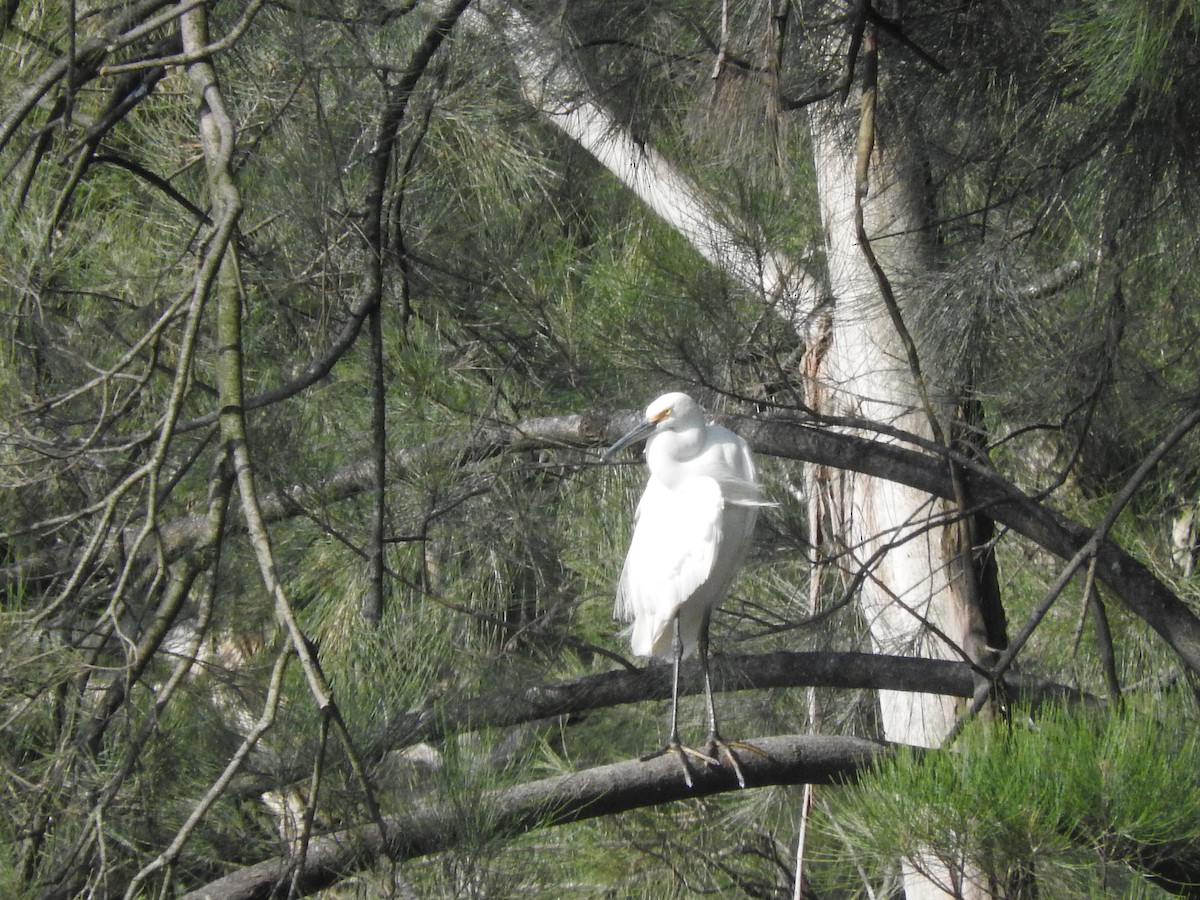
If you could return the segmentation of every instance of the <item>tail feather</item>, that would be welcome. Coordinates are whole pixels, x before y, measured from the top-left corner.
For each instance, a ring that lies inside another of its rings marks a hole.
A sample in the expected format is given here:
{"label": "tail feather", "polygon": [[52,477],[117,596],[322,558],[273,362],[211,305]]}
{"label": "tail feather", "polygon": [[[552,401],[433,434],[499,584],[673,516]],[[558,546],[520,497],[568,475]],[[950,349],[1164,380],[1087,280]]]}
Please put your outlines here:
{"label": "tail feather", "polygon": [[653,656],[665,658],[673,658],[671,618],[641,616],[634,621],[631,636],[631,650],[635,656]]}

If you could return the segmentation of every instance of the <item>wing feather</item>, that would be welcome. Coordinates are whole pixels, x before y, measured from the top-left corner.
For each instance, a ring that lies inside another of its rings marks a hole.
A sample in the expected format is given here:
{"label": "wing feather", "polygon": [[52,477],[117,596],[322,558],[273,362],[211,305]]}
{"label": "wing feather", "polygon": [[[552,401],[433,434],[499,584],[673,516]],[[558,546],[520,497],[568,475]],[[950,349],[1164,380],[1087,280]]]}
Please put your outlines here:
{"label": "wing feather", "polygon": [[714,478],[691,478],[678,490],[667,489],[658,479],[651,478],[638,507],[633,535],[618,587],[615,615],[620,619],[633,622],[632,649],[636,655],[661,655],[670,648],[670,626],[675,612],[710,578],[720,545],[724,502],[720,485]]}

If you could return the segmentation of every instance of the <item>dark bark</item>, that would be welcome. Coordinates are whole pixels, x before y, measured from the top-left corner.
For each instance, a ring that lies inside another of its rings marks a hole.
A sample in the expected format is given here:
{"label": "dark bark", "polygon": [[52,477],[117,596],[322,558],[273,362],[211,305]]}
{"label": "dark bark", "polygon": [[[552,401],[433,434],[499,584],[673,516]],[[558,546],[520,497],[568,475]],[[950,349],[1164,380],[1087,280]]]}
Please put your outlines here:
{"label": "dark bark", "polygon": [[[647,761],[630,760],[485,793],[472,811],[471,839],[496,838],[680,800],[703,797],[738,789],[736,778],[727,768],[696,768],[692,790],[685,786],[677,759],[669,753]],[[313,838],[295,885],[302,895],[328,886],[383,859],[399,861],[451,849],[462,840],[462,812],[434,803],[386,818],[386,838],[371,824]],[[755,738],[748,742],[759,751],[739,750],[739,761],[748,787],[807,783],[824,784],[848,781],[886,752],[885,745],[857,738],[813,735],[791,735]],[[186,895],[184,900],[268,898],[277,882],[292,878],[287,858],[275,858],[238,870]],[[481,817],[487,824],[488,835],[479,833]]]}
{"label": "dark bark", "polygon": [[66,89],[72,91],[85,84],[96,75],[101,64],[122,42],[121,37],[126,31],[133,30],[154,13],[169,4],[169,0],[143,0],[122,8],[107,22],[94,27],[92,36],[78,42],[71,52],[62,54],[36,77],[27,83],[17,96],[0,121],[0,150],[9,143],[17,129],[45,95],[64,79],[70,79]]}
{"label": "dark bark", "polygon": [[[497,692],[400,715],[384,723],[379,737],[381,749],[392,749],[473,729],[507,727],[517,724],[630,703],[668,699],[671,695],[671,666],[663,664],[632,671],[618,670],[559,682]],[[973,696],[973,669],[968,663],[852,652],[776,652],[756,655],[717,655],[712,658],[713,689],[718,692],[813,686],[828,688],[876,690],[882,688],[965,697]],[[1007,697],[1037,705],[1051,700],[1074,704],[1089,699],[1071,688],[1012,674],[1002,682]],[[680,694],[699,695],[704,689],[699,661],[689,660],[681,666]]]}
{"label": "dark bark", "polygon": [[[449,850],[462,842],[467,827],[471,842],[509,837],[526,832],[657,805],[738,790],[736,778],[728,768],[695,766],[693,789],[686,788],[675,756],[666,754],[647,761],[629,760],[484,793],[464,821],[462,810],[433,803],[418,806],[408,812],[386,817],[383,830],[372,823],[312,838],[300,872],[294,874],[286,857],[276,857],[237,870],[185,895],[184,900],[249,900],[269,897],[277,884],[292,880],[298,895],[310,894],[385,860],[400,861]],[[852,737],[820,735],[787,735],[748,739],[758,752],[743,749],[737,754],[748,789],[773,785],[848,783],[889,753],[886,745]],[[1181,896],[1198,897],[1196,886],[1200,881],[1200,863],[1194,845],[1179,841],[1148,847],[1118,840],[1105,849],[1128,861],[1158,885]]]}
{"label": "dark bark", "polygon": [[[818,424],[788,420],[717,417],[745,437],[757,453],[848,469],[909,485],[951,501],[955,490],[944,457],[835,431]],[[404,479],[414,464],[427,466],[431,458],[443,457],[463,466],[504,452],[551,448],[574,449],[606,446],[619,437],[637,420],[635,412],[539,417],[512,424],[480,425],[467,437],[452,437],[390,454],[387,465],[392,479]],[[1098,544],[1096,578],[1158,633],[1194,673],[1200,675],[1200,619],[1142,563],[1107,538]],[[1090,541],[1092,531],[1024,493],[995,472],[966,457],[954,457],[974,511],[985,511],[995,520],[1061,558],[1069,559]],[[267,522],[296,514],[298,501],[334,502],[370,489],[374,467],[367,462],[343,468],[307,496],[266,495],[262,499],[262,515]],[[203,517],[195,516],[173,522],[162,529],[163,548],[170,559],[193,547],[203,528]],[[62,569],[67,561],[50,557],[33,557],[0,571],[0,589],[36,577],[38,568],[51,572]]]}
{"label": "dark bark", "polygon": [[[632,671],[617,670],[534,686],[501,688],[492,693],[460,700],[450,700],[415,711],[384,715],[376,734],[362,736],[365,756],[382,760],[389,751],[478,729],[503,728],[633,703],[669,699],[671,695],[671,667],[663,664]],[[754,655],[716,655],[711,659],[715,692],[810,687],[871,690],[886,688],[970,698],[974,690],[975,669],[963,662],[852,652],[810,652],[780,651]],[[1096,699],[1069,687],[1009,672],[1001,682],[1000,690],[1008,701],[1028,704],[1031,712],[1049,701],[1069,705],[1097,703]],[[231,789],[240,797],[256,797],[280,783],[302,780],[307,773],[301,766],[289,769],[274,757],[263,768],[271,772],[269,780],[257,775],[240,778]],[[689,660],[681,666],[680,694],[699,695],[704,689],[699,661]]]}
{"label": "dark bark", "polygon": [[[833,434],[812,425],[741,419],[738,429],[759,453],[812,461],[888,478],[948,500],[954,500],[953,484],[946,465],[933,456],[891,444],[841,434],[836,442],[827,440]],[[1164,639],[1192,672],[1200,676],[1200,619],[1161,581],[1137,559],[1107,538],[1098,542],[1096,553],[1096,578]],[[1062,559],[1070,559],[1093,538],[1092,531],[1024,493],[998,474],[965,457],[955,457],[974,511],[981,511]]]}

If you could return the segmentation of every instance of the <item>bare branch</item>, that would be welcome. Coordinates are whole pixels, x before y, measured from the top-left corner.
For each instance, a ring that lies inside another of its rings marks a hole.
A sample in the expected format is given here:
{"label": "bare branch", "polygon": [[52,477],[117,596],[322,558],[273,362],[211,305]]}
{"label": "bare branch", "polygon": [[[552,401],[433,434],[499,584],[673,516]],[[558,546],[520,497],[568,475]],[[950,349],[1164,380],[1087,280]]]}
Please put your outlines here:
{"label": "bare branch", "polygon": [[[841,468],[896,481],[950,501],[956,496],[946,462],[947,455],[960,467],[974,511],[985,511],[997,521],[1067,561],[1092,539],[1092,530],[1028,495],[994,471],[961,454],[945,450],[941,458],[899,446],[839,432],[807,422],[725,416],[716,418],[745,437],[757,453]],[[577,414],[526,419],[514,424],[495,423],[474,428],[469,437],[448,438],[391,453],[387,464],[392,478],[399,479],[437,455],[455,460],[459,466],[473,464],[504,452],[595,447],[609,444],[635,423],[638,413],[627,411],[609,414]],[[1200,619],[1144,564],[1107,538],[1097,545],[1097,578],[1166,640],[1192,670],[1200,674]],[[303,498],[332,502],[361,494],[372,484],[372,468],[368,462],[344,468]],[[192,544],[205,521],[198,515],[164,526],[161,537],[168,560]],[[0,588],[56,569],[64,563],[53,556],[32,556],[0,571]],[[295,499],[267,494],[260,503],[264,522],[296,514]]]}
{"label": "bare branch", "polygon": [[[646,761],[630,760],[485,793],[477,800],[476,811],[487,818],[494,836],[511,835],[680,800],[697,798],[738,789],[736,778],[724,768],[709,768],[695,774],[695,789],[688,789],[681,778],[676,760],[669,755]],[[380,841],[378,829],[372,824],[313,838],[294,884],[299,894],[313,893],[383,859],[400,861],[451,849],[460,838],[461,815],[452,807],[433,804],[386,817],[388,841]],[[881,744],[853,737],[792,735],[756,738],[749,741],[759,752],[741,752],[739,759],[748,787],[804,783],[827,784],[849,780],[883,755],[887,749]],[[229,900],[269,897],[276,884],[289,877],[291,860],[275,858],[237,871],[185,895],[185,900],[220,897]]]}
{"label": "bare branch", "polygon": [[[364,752],[372,759],[381,760],[391,751],[482,729],[499,729],[629,704],[665,700],[671,697],[671,671],[667,665],[653,665],[642,668],[616,670],[543,684],[505,687],[488,694],[442,702],[422,709],[395,713],[384,711],[376,733],[364,736]],[[713,690],[719,693],[805,687],[850,690],[886,689],[970,698],[975,691],[975,673],[970,663],[859,652],[812,652],[778,651],[762,654],[719,654],[712,658]],[[1031,713],[1050,703],[1067,706],[1096,705],[1096,699],[1073,688],[1010,671],[998,682],[1001,693],[1012,702],[1026,704]],[[256,797],[279,784],[301,780],[306,775],[301,762],[288,769],[273,759],[269,783],[256,775],[242,779],[230,789],[240,797]],[[694,697],[704,692],[700,663],[692,659],[681,664],[679,694]]]}
{"label": "bare branch", "polygon": [[272,671],[268,693],[260,717],[227,764],[221,774],[190,814],[178,831],[170,846],[139,871],[130,882],[125,895],[126,900],[138,896],[137,887],[157,871],[173,865],[195,829],[214,804],[223,796],[229,784],[258,742],[272,726],[279,708],[282,692],[283,678],[288,662],[292,655],[289,647],[278,655]]}
{"label": "bare branch", "polygon": [[[809,426],[753,421],[740,430],[758,452],[809,460],[895,480],[948,500],[954,499],[954,485],[945,465],[930,456],[893,445],[841,435],[838,454],[832,452],[831,434]],[[1160,635],[1194,673],[1200,674],[1200,618],[1139,560],[1105,537],[1094,542],[1097,564],[1096,577]],[[962,474],[968,495],[977,509],[986,511],[991,517],[1064,560],[1069,560],[1096,538],[1092,530],[1063,516],[1048,505],[1027,496],[999,474],[966,457],[949,452]]]}
{"label": "bare branch", "polygon": [[805,319],[826,295],[815,276],[773,248],[762,249],[763,235],[706,194],[656,148],[641,141],[595,96],[578,64],[543,27],[524,14],[517,5],[500,0],[488,0],[472,9],[473,18],[481,27],[493,30],[507,43],[528,103],[591,155],[691,245],[704,259],[755,295],[791,307],[795,320]]}
{"label": "bare branch", "polygon": [[[392,749],[473,729],[498,728],[630,703],[669,699],[671,695],[671,670],[666,664],[630,671],[618,670],[547,684],[511,689],[402,714],[381,724],[381,748]],[[724,692],[800,687],[876,690],[882,688],[969,698],[974,694],[973,666],[964,662],[853,652],[806,652],[778,651],[764,654],[715,655],[712,659],[713,691]],[[1051,701],[1070,703],[1088,702],[1089,698],[1074,689],[1011,673],[1001,682],[1007,696],[1036,705]],[[680,671],[680,695],[700,695],[704,689],[699,661],[684,661]]]}
{"label": "bare branch", "polygon": [[266,0],[251,0],[240,19],[225,36],[204,46],[195,48],[187,52],[104,67],[100,70],[100,75],[109,75],[147,68],[175,66],[193,63],[232,46],[241,38]]}
{"label": "bare branch", "polygon": [[141,25],[146,16],[167,4],[167,0],[142,0],[123,9],[101,33],[76,45],[74,54],[63,54],[26,87],[4,117],[0,119],[0,150],[10,141],[17,129],[44,96],[64,77],[69,77],[74,85],[82,84],[94,76],[100,60],[111,51],[127,29]]}
{"label": "bare branch", "polygon": [[[1170,434],[1148,455],[1112,501],[1103,518],[1087,540],[1073,555],[1027,620],[1019,633],[998,660],[993,670],[995,675],[1002,675],[1013,663],[1021,650],[1059,595],[1081,567],[1092,561],[1088,582],[1098,572],[1094,560],[1099,561],[1099,547],[1107,541],[1107,537],[1120,515],[1165,455],[1200,422],[1200,409],[1196,409],[1177,424]],[[985,684],[976,695],[970,708],[956,727],[956,733],[962,723],[979,712],[987,701]],[[1188,608],[1180,603],[1182,610],[1186,612]]]}
{"label": "bare branch", "polygon": [[[683,784],[676,761],[667,754],[650,760],[629,760],[483,793],[474,805],[469,838],[475,841],[485,836],[500,838],[638,809],[739,790],[735,776],[724,767],[706,767],[695,773],[693,790]],[[291,879],[294,896],[310,894],[385,860],[401,861],[453,849],[464,833],[461,811],[453,806],[430,803],[387,817],[387,840],[383,840],[374,825],[359,826],[312,838],[302,866],[293,872],[291,858],[277,857],[237,870],[185,895],[183,900],[248,900],[271,897],[277,886]],[[739,752],[739,762],[749,789],[773,785],[850,783],[871,766],[888,757],[889,746],[854,737],[822,735],[783,735],[751,738],[746,742],[756,750]],[[1182,841],[1148,847],[1123,839],[1110,849],[1141,868],[1150,878],[1172,891],[1188,893],[1200,874],[1194,846]]]}

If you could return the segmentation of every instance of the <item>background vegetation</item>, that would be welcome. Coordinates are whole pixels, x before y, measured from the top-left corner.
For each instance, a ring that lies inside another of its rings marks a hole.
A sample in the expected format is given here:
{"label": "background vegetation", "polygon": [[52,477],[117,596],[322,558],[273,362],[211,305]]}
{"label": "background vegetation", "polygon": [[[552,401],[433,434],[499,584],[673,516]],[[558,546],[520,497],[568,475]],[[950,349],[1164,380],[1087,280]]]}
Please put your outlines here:
{"label": "background vegetation", "polygon": [[[343,874],[328,896],[797,896],[797,838],[804,812],[798,780],[515,834],[499,825],[495,790],[639,756],[661,741],[667,707],[649,687],[593,709],[575,692],[554,716],[507,722],[459,713],[469,698],[521,697],[530,687],[631,668],[610,604],[643,474],[637,466],[598,467],[596,451],[655,394],[686,388],[714,412],[805,422],[804,334],[779,299],[757,295],[709,263],[531,103],[495,21],[508,5],[266,0],[200,3],[9,0],[0,11],[0,564],[1,892],[8,896],[175,896],[262,860],[296,858],[309,838],[429,804],[444,812],[445,850],[396,864],[371,853]],[[1200,127],[1200,5],[1190,0],[908,4],[685,1],[523,4],[622,127],[669,158],[763,250],[776,250],[822,274],[822,239],[807,116],[853,81],[851,42],[865,18],[879,33],[884,127],[921,151],[941,263],[908,286],[922,301],[905,312],[942,391],[979,413],[972,441],[1001,477],[1087,529],[1099,524],[1140,464],[1162,449],[1109,534],[1196,614],[1197,437],[1165,438],[1200,407],[1196,136]],[[1094,562],[1057,597],[1016,659],[1019,672],[1083,692],[1090,700],[1047,712],[1014,701],[966,724],[952,752],[897,752],[851,787],[818,787],[805,852],[807,897],[888,896],[914,847],[977,862],[999,896],[1151,896],[1200,884],[1196,670],[1096,579]],[[761,518],[755,551],[713,629],[725,655],[870,650],[849,582],[810,530],[801,449],[776,457],[758,449],[773,508]],[[858,683],[806,690],[803,674],[793,684],[721,697],[727,735],[878,735],[875,693]],[[1019,630],[1064,564],[1033,541],[1001,527],[994,542],[1008,623]],[[699,700],[688,699],[687,729],[702,728]]]}

